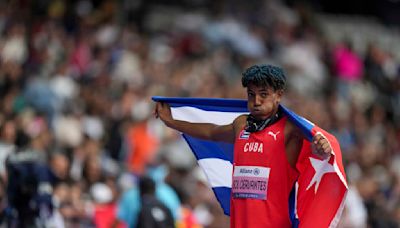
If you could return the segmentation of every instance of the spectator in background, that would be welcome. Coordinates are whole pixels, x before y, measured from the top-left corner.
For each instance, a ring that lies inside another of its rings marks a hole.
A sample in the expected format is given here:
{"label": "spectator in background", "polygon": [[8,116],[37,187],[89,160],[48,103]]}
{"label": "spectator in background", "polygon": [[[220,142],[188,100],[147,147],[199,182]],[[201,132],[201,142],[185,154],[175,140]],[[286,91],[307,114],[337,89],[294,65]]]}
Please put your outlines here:
{"label": "spectator in background", "polygon": [[[165,165],[155,165],[149,168],[147,172],[148,176],[151,177],[156,184],[155,189],[155,196],[164,204],[170,209],[173,215],[174,219],[177,219],[180,206],[180,201],[177,194],[165,181],[165,176],[167,175],[167,171]],[[121,196],[120,201],[118,207],[118,211],[117,216],[119,220],[125,222],[130,227],[136,227],[138,220],[138,214],[140,210],[140,191],[139,187],[136,183]],[[139,181],[138,179],[135,180]]]}
{"label": "spectator in background", "polygon": [[26,26],[22,23],[13,23],[7,31],[6,34],[6,39],[3,45],[1,53],[1,56],[4,62],[11,62],[13,63],[20,64],[24,63],[28,56],[28,49],[26,39]]}
{"label": "spectator in background", "polygon": [[126,227],[124,223],[120,222],[116,225],[116,217],[117,205],[115,201],[116,195],[108,185],[100,182],[93,185],[90,190],[91,195],[94,200],[94,207],[93,218],[95,227],[100,228],[107,228],[111,227],[120,228],[124,228]]}
{"label": "spectator in background", "polygon": [[6,169],[5,165],[6,159],[10,154],[14,153],[16,149],[16,145],[15,144],[17,131],[15,121],[12,119],[3,119],[1,123],[0,124],[0,179],[2,179],[2,181],[6,181]]}
{"label": "spectator in background", "polygon": [[334,49],[332,54],[333,56],[333,64],[334,72],[337,77],[337,84],[338,88],[337,89],[338,93],[343,99],[348,100],[350,95],[351,89],[359,83],[360,83],[363,75],[363,62],[361,58],[357,54],[352,47],[350,41],[344,41],[343,43],[339,43]]}
{"label": "spectator in background", "polygon": [[363,64],[362,60],[354,50],[350,41],[345,41],[336,45],[332,52],[333,58],[333,65],[335,73],[339,79],[350,82],[353,81],[361,81],[363,74]]}
{"label": "spectator in background", "polygon": [[84,191],[89,191],[93,185],[97,183],[97,182],[101,182],[105,180],[105,177],[104,172],[101,166],[100,159],[99,157],[93,155],[87,157],[84,163],[82,173],[83,173],[82,177],[84,182],[83,183],[84,187],[85,187]]}
{"label": "spectator in background", "polygon": [[128,131],[126,136],[129,144],[129,149],[127,159],[127,165],[130,171],[138,175],[142,175],[146,171],[146,167],[154,158],[157,151],[158,143],[156,138],[149,131],[147,122],[142,122],[140,123],[132,124],[132,126]]}
{"label": "spectator in background", "polygon": [[156,189],[156,185],[152,178],[144,176],[145,177],[140,178],[139,183],[140,194],[141,200],[141,208],[138,215],[138,221],[137,228],[171,228],[175,227],[174,223],[174,219],[171,212],[169,208],[168,208],[160,201],[156,198],[155,193]]}
{"label": "spectator in background", "polygon": [[6,185],[3,179],[1,177],[0,179],[0,227],[6,227],[7,214],[6,207],[7,209],[6,196]]}
{"label": "spectator in background", "polygon": [[50,155],[50,157],[49,166],[55,179],[55,182],[62,182],[69,181],[69,174],[70,162],[66,155],[62,153],[58,152],[56,152]]}
{"label": "spectator in background", "polygon": [[12,213],[9,220],[9,226],[14,227],[20,227],[43,226],[51,225],[53,212],[52,192],[52,178],[50,170],[46,163],[45,156],[40,152],[30,149],[25,149],[12,154],[7,159],[7,194],[9,209],[16,212]]}

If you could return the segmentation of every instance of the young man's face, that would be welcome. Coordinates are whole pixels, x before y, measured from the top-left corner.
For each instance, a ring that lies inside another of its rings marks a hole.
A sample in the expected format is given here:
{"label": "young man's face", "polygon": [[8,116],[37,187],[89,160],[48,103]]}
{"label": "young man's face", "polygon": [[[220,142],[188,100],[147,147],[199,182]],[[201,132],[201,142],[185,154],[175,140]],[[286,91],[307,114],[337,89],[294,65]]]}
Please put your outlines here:
{"label": "young man's face", "polygon": [[256,119],[263,120],[268,118],[276,112],[282,96],[283,92],[282,90],[275,91],[270,87],[257,86],[253,84],[249,84],[247,88],[248,100],[248,108],[250,112]]}

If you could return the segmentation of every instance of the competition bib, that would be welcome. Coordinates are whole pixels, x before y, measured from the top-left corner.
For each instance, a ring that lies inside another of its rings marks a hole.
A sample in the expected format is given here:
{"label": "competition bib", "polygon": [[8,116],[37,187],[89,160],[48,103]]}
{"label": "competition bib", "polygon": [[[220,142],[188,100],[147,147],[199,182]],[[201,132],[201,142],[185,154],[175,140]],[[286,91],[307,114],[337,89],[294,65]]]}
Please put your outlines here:
{"label": "competition bib", "polygon": [[235,198],[247,198],[265,200],[267,199],[268,180],[270,172],[270,168],[266,167],[254,166],[235,166],[233,175],[232,192],[232,196]]}

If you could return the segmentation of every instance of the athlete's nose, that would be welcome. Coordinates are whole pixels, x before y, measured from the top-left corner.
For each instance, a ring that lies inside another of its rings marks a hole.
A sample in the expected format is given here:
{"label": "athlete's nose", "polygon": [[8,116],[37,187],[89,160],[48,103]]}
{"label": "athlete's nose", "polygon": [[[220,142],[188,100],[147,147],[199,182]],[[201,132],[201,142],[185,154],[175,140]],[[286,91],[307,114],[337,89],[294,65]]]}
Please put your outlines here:
{"label": "athlete's nose", "polygon": [[255,95],[255,106],[260,106],[261,104],[261,97],[259,95]]}

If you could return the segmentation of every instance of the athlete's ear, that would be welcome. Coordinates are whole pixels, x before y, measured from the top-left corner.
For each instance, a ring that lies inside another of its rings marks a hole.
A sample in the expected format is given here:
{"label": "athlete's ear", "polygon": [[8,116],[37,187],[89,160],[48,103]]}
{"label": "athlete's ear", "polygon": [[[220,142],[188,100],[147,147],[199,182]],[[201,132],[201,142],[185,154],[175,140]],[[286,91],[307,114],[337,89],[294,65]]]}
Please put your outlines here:
{"label": "athlete's ear", "polygon": [[280,102],[281,98],[283,95],[284,91],[281,89],[279,90],[277,90],[276,93],[276,97],[278,102]]}

